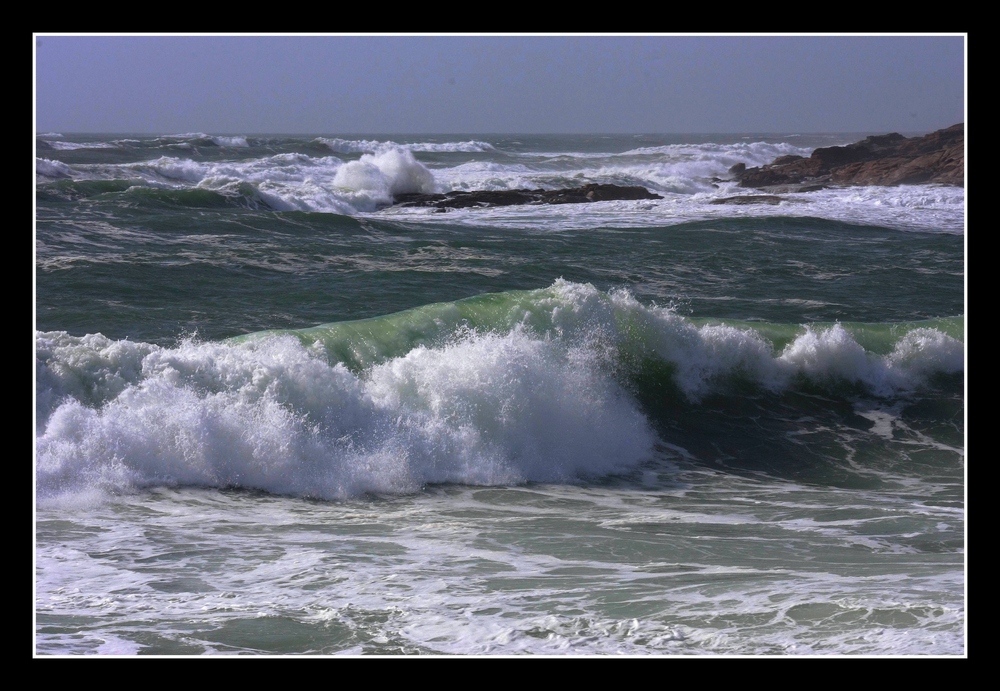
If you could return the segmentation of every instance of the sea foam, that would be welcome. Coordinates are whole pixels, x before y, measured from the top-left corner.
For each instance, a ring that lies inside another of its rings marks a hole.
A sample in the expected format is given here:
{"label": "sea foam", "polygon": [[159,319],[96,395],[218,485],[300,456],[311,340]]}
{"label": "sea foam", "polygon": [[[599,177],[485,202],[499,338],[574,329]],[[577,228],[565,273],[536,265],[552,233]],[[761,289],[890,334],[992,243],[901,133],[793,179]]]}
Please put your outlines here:
{"label": "sea foam", "polygon": [[[37,485],[40,500],[99,491],[112,494],[157,485],[240,486],[321,498],[346,498],[366,492],[387,493],[413,492],[427,483],[514,484],[530,480],[561,481],[633,467],[650,453],[654,437],[644,416],[592,351],[534,337],[518,329],[504,335],[469,332],[438,348],[418,348],[357,375],[291,336],[277,336],[240,343],[186,343],[174,349],[149,348],[137,369],[138,350],[116,360],[102,339],[80,340],[59,355],[39,364],[39,386],[49,389],[40,404],[51,409],[37,442]],[[71,360],[94,374],[84,382],[50,372],[69,369]]]}
{"label": "sea foam", "polygon": [[378,154],[364,154],[360,160],[346,163],[338,169],[332,184],[350,195],[352,203],[359,209],[373,210],[380,205],[386,205],[391,203],[395,195],[414,192],[430,193],[437,190],[433,174],[408,151],[399,149],[390,149]]}
{"label": "sea foam", "polygon": [[[648,362],[666,363],[673,385],[693,406],[710,393],[727,393],[735,380],[778,393],[805,382],[824,387],[860,387],[877,398],[904,395],[938,375],[959,372],[964,368],[964,344],[934,328],[919,327],[904,332],[885,355],[867,351],[843,325],[805,328],[780,350],[755,330],[718,323],[697,325],[666,308],[641,304],[626,291],[601,292],[591,285],[558,280],[552,287],[429,306],[366,322],[364,341],[336,325],[208,343],[188,340],[173,348],[57,332],[36,335],[37,486],[39,499],[131,491],[155,485],[234,486],[329,499],[353,497],[368,492],[393,494],[416,491],[428,483],[503,485],[533,481],[560,482],[632,469],[649,457],[657,439],[639,402],[629,393],[631,383],[660,375]],[[342,360],[337,352],[371,352],[374,358]]]}

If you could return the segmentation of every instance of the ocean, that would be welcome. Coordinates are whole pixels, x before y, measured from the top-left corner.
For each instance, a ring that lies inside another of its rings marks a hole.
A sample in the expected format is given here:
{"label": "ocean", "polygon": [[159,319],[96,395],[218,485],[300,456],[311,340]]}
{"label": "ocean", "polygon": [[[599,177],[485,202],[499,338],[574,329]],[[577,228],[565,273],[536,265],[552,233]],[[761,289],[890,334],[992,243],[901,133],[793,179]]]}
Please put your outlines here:
{"label": "ocean", "polygon": [[[779,204],[730,205],[712,201],[754,192],[736,187],[727,170],[855,141],[876,133],[685,135],[104,135],[46,132],[36,136],[35,309],[35,531],[34,650],[36,655],[296,655],[965,656],[965,191],[947,186],[856,187],[783,194]],[[410,192],[565,188],[589,183],[644,186],[664,199],[457,209],[392,207],[393,195]]]}

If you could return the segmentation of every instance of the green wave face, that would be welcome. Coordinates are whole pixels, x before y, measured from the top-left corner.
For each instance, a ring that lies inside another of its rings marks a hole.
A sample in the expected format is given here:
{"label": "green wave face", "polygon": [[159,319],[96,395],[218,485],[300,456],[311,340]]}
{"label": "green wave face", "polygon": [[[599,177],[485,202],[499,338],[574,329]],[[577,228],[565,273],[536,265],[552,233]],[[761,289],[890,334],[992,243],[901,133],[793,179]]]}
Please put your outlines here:
{"label": "green wave face", "polygon": [[418,349],[442,348],[449,343],[486,334],[508,334],[515,331],[569,348],[584,348],[603,352],[608,364],[633,383],[666,378],[688,397],[696,400],[726,383],[743,382],[770,390],[782,390],[799,380],[822,385],[859,385],[881,394],[912,388],[934,374],[950,374],[964,370],[964,317],[951,317],[918,322],[880,324],[846,323],[785,324],[685,318],[668,308],[643,305],[625,291],[601,292],[592,286],[560,280],[545,289],[487,294],[452,302],[432,304],[377,318],[327,324],[301,329],[261,332],[231,339],[236,342],[287,334],[297,337],[304,346],[321,349],[330,365],[340,363],[356,374]]}

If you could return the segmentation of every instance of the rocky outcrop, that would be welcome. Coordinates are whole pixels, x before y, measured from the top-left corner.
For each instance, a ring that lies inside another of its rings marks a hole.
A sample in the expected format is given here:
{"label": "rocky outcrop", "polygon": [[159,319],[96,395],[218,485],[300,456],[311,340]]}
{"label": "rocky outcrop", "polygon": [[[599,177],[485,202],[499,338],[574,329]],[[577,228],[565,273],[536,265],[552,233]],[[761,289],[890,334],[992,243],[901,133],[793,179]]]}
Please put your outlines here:
{"label": "rocky outcrop", "polygon": [[868,137],[860,142],[840,147],[827,147],[815,149],[809,158],[793,156],[780,156],[768,165],[746,169],[737,175],[740,187],[773,189],[780,186],[786,187],[785,191],[804,191],[830,185],[888,185],[934,183],[964,186],[964,122],[921,137],[907,138],[897,133]]}
{"label": "rocky outcrop", "polygon": [[621,186],[609,184],[589,184],[581,187],[555,190],[529,189],[486,191],[454,191],[442,194],[429,194],[411,193],[395,195],[395,205],[403,207],[433,207],[441,210],[459,208],[504,206],[524,204],[553,204],[586,203],[599,201],[622,200],[663,199],[661,195],[649,192],[646,188],[639,186]]}

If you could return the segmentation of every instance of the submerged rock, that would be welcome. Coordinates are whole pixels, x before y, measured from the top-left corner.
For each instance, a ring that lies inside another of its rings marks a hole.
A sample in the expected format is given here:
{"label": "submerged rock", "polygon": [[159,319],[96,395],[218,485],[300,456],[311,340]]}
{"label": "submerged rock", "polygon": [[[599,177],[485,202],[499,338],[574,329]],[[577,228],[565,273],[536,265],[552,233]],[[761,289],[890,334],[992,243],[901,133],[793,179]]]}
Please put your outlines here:
{"label": "submerged rock", "polygon": [[744,195],[714,199],[708,203],[720,205],[725,204],[738,205],[761,204],[768,204],[775,205],[787,200],[782,197],[774,195]]}
{"label": "submerged rock", "polygon": [[827,184],[848,186],[934,183],[964,186],[964,123],[960,123],[921,137],[907,138],[897,133],[867,137],[863,140],[846,146],[817,148],[809,158],[782,155],[768,165],[747,169],[738,175],[739,185],[743,187],[764,188],[807,185],[813,189]]}
{"label": "submerged rock", "polygon": [[524,204],[552,204],[585,203],[598,201],[621,200],[663,199],[661,195],[649,192],[646,188],[639,186],[623,186],[595,183],[576,188],[566,188],[557,190],[527,189],[484,191],[454,191],[442,194],[427,194],[413,193],[399,194],[394,197],[395,205],[403,207],[433,207],[439,209],[504,206]]}

